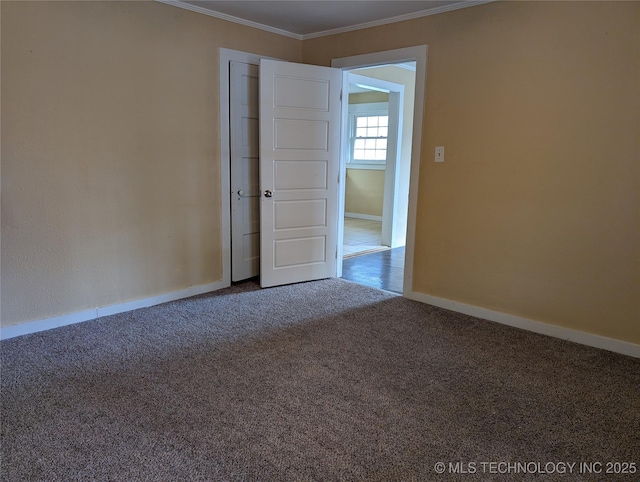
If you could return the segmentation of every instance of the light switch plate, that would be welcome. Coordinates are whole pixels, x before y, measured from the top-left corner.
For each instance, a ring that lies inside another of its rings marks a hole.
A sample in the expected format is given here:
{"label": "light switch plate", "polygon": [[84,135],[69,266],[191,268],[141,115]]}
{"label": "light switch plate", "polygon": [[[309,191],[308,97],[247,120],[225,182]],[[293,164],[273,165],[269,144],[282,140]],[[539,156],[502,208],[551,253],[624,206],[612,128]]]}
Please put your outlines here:
{"label": "light switch plate", "polygon": [[442,146],[440,146],[435,148],[435,162],[444,162],[444,147]]}

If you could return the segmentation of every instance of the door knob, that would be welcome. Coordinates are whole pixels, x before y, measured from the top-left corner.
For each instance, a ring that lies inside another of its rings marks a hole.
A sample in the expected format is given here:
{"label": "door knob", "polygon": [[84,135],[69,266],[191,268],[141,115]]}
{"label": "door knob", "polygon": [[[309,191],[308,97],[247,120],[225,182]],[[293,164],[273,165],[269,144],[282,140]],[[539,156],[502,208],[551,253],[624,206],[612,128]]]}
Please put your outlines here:
{"label": "door knob", "polygon": [[264,194],[266,198],[271,198],[273,194],[272,195],[272,191],[268,190],[265,190]]}
{"label": "door knob", "polygon": [[238,190],[237,193],[239,196],[243,196],[244,195],[244,191],[242,190]]}

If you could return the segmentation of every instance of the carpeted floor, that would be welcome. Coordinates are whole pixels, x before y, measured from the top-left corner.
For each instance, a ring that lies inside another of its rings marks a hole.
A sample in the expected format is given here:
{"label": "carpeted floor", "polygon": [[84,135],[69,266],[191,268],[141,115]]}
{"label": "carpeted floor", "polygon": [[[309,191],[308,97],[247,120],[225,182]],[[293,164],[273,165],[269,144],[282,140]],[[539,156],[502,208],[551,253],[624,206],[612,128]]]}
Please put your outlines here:
{"label": "carpeted floor", "polygon": [[[1,479],[7,481],[144,480],[638,480],[639,475],[605,475],[608,461],[640,463],[640,360],[545,337],[425,305],[343,280],[334,279],[261,290],[252,281],[210,294],[1,342]],[[600,474],[581,474],[579,464],[562,476],[548,472],[561,469],[559,463],[602,463]],[[498,475],[485,462],[529,463]],[[445,462],[445,474],[437,474],[436,462]],[[451,474],[457,470],[476,474]]]}

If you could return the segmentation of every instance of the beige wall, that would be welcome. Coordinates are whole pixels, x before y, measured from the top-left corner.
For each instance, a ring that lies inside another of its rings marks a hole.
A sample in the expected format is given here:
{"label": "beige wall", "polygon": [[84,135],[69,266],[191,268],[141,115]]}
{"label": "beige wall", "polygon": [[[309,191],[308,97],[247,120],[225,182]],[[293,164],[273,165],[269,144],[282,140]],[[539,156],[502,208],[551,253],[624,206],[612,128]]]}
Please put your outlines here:
{"label": "beige wall", "polygon": [[221,242],[218,47],[225,47],[299,61],[302,44],[298,41],[153,2],[2,2],[2,13],[2,190],[1,273],[2,327],[160,294],[221,280]]}
{"label": "beige wall", "polygon": [[[333,58],[422,44],[429,46],[425,117],[418,204],[413,287],[415,291],[574,329],[640,344],[640,4],[633,2],[498,2],[376,28],[304,41],[303,61],[327,66]],[[445,164],[433,163],[434,147],[445,146]]]}
{"label": "beige wall", "polygon": [[345,192],[345,212],[350,213],[363,214],[373,216],[382,216],[383,211],[384,189],[384,184],[385,170],[347,169]]}
{"label": "beige wall", "polygon": [[[220,279],[220,242],[218,46],[326,65],[333,58],[428,43],[428,71],[413,285],[415,291],[640,344],[640,4],[633,2],[497,2],[392,25],[299,42],[153,2],[2,2],[2,185],[2,326],[153,295]],[[433,164],[433,150],[438,144],[446,146],[446,163]]]}
{"label": "beige wall", "polygon": [[380,102],[388,102],[389,98],[389,94],[384,92],[379,92],[371,91],[369,92],[365,92],[349,94],[349,104],[373,103]]}

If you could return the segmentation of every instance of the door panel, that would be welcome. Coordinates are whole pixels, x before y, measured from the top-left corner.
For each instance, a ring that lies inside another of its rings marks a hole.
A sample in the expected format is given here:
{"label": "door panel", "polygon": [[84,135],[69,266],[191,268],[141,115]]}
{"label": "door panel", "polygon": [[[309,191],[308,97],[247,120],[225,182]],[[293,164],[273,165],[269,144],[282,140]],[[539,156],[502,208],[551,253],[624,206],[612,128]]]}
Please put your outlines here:
{"label": "door panel", "polygon": [[273,203],[274,207],[274,230],[288,229],[292,229],[304,227],[326,227],[327,223],[327,217],[326,200],[322,199],[314,199],[316,200],[296,201],[276,201]]}
{"label": "door panel", "polygon": [[327,189],[328,185],[328,161],[275,161],[274,163],[276,189],[281,190],[304,190]]}
{"label": "door panel", "polygon": [[274,79],[274,107],[289,107],[323,111],[328,112],[330,105],[329,101],[330,89],[330,85],[328,81],[321,80],[305,79],[298,77],[279,76]]}
{"label": "door panel", "polygon": [[260,62],[260,127],[261,247],[261,285],[265,287],[335,276],[336,270],[338,183],[340,144],[340,128],[342,71],[331,68],[265,60]]}
{"label": "door panel", "polygon": [[324,263],[326,260],[326,253],[325,236],[317,236],[301,238],[274,240],[274,268],[286,268],[304,266],[309,266],[315,264]]}
{"label": "door panel", "polygon": [[314,121],[287,119],[275,119],[275,149],[282,150],[313,150],[323,152],[328,151],[329,124],[325,121]]}
{"label": "door panel", "polygon": [[232,281],[238,281],[259,275],[260,267],[259,263],[260,253],[260,232],[259,141],[258,66],[232,61],[230,65],[230,120],[231,188],[232,230]]}

